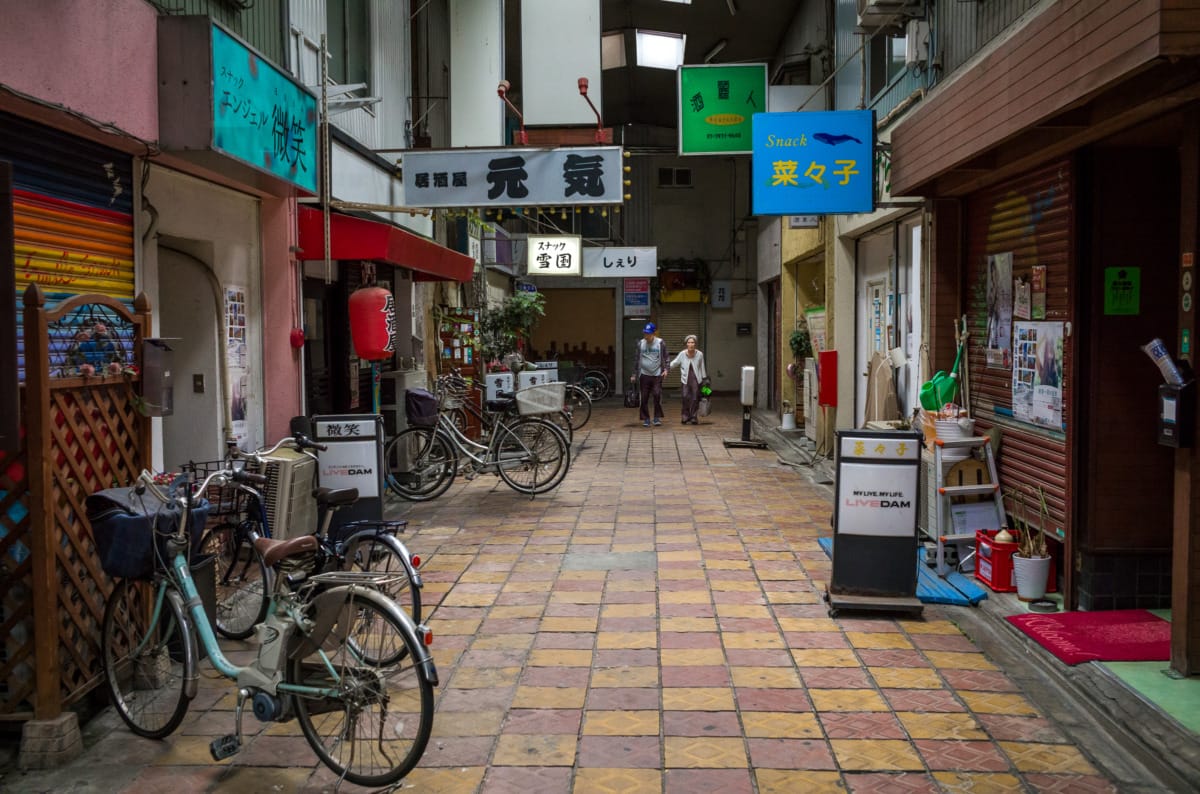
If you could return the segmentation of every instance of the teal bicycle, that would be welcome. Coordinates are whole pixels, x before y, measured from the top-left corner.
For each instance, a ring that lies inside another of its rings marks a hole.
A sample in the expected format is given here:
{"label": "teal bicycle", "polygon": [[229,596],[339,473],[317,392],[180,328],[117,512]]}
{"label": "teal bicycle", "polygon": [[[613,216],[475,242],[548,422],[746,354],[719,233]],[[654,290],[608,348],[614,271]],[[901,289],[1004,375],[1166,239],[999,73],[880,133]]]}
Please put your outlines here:
{"label": "teal bicycle", "polygon": [[[247,666],[234,665],[222,652],[191,573],[189,524],[197,510],[192,495],[229,482],[262,484],[263,476],[230,468],[214,471],[199,484],[192,470],[165,494],[144,471],[133,489],[118,489],[136,509],[111,520],[111,514],[92,521],[102,562],[125,555],[133,543],[151,544],[151,550],[135,549],[135,556],[152,564],[111,564],[121,575],[104,612],[102,645],[105,679],[118,714],[136,735],[161,739],[179,727],[196,692],[201,649],[215,669],[238,685],[235,732],[214,740],[210,748],[215,761],[230,757],[242,747],[242,716],[247,702],[258,720],[272,722],[296,720],[317,757],[343,780],[366,786],[389,786],[405,776],[419,762],[431,734],[437,671],[427,647],[433,635],[381,591],[395,574],[360,571],[313,573],[319,542],[313,534],[286,540],[255,539],[255,549],[275,572],[266,620],[256,626],[258,656]],[[138,527],[137,512],[146,519],[140,542],[129,527]]]}

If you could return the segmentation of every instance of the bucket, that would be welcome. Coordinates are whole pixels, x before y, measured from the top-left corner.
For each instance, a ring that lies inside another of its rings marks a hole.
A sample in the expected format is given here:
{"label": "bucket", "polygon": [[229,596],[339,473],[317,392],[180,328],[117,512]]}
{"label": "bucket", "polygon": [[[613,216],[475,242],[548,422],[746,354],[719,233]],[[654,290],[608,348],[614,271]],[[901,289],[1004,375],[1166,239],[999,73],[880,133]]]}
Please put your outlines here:
{"label": "bucket", "polygon": [[796,425],[795,417],[794,413],[789,412],[782,415],[782,430],[796,430]]}

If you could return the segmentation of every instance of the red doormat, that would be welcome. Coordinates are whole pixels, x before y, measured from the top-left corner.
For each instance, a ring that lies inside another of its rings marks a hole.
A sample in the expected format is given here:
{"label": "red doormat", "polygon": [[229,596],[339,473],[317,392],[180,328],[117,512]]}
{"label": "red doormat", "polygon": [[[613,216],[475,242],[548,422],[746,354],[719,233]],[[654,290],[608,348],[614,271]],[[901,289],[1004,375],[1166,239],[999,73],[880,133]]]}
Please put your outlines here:
{"label": "red doormat", "polygon": [[1170,623],[1145,610],[1117,610],[1092,612],[1068,612],[1053,614],[1024,614],[1005,618],[1069,666],[1091,661],[1167,661],[1170,653]]}

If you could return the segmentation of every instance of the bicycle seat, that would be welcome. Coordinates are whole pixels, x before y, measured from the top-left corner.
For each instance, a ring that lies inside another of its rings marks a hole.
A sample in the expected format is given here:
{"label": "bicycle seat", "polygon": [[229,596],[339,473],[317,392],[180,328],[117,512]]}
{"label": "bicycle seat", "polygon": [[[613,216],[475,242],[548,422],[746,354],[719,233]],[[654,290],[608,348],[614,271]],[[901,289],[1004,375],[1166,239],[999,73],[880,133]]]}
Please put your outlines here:
{"label": "bicycle seat", "polygon": [[288,558],[316,552],[319,546],[317,537],[313,535],[304,535],[299,537],[283,540],[276,540],[268,538],[258,538],[254,543],[254,548],[262,556],[264,564],[272,568],[282,560]]}
{"label": "bicycle seat", "polygon": [[358,500],[359,494],[357,488],[333,489],[325,487],[319,487],[313,491],[313,496],[317,500],[319,507],[323,508],[333,506],[343,506],[352,504]]}

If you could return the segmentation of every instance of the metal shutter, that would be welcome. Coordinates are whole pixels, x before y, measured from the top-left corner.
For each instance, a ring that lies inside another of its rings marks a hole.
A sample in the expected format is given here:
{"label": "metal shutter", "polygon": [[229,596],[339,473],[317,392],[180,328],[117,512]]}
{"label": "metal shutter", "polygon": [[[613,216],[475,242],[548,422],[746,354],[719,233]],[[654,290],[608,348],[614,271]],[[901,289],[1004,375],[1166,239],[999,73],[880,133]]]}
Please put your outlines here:
{"label": "metal shutter", "polygon": [[1044,488],[1050,513],[1051,529],[1062,528],[1062,537],[1070,537],[1071,462],[1070,457],[1075,418],[1071,413],[1076,359],[1075,338],[1064,334],[1063,431],[1054,431],[1015,420],[1012,416],[1012,370],[986,367],[987,256],[1011,251],[1013,276],[1029,276],[1033,264],[1046,266],[1046,322],[1069,322],[1073,321],[1072,292],[1074,235],[1075,169],[1072,160],[1059,160],[970,196],[967,203],[968,247],[965,280],[965,304],[970,332],[968,359],[972,412],[981,430],[998,424],[1004,433],[1000,456],[1000,479],[1005,488]]}
{"label": "metal shutter", "polygon": [[[698,348],[704,351],[705,339],[705,305],[701,303],[665,303],[658,306],[657,335],[665,341],[668,352],[672,357],[685,347],[684,339],[689,334],[695,334],[698,338]],[[678,385],[677,380],[670,385]]]}

